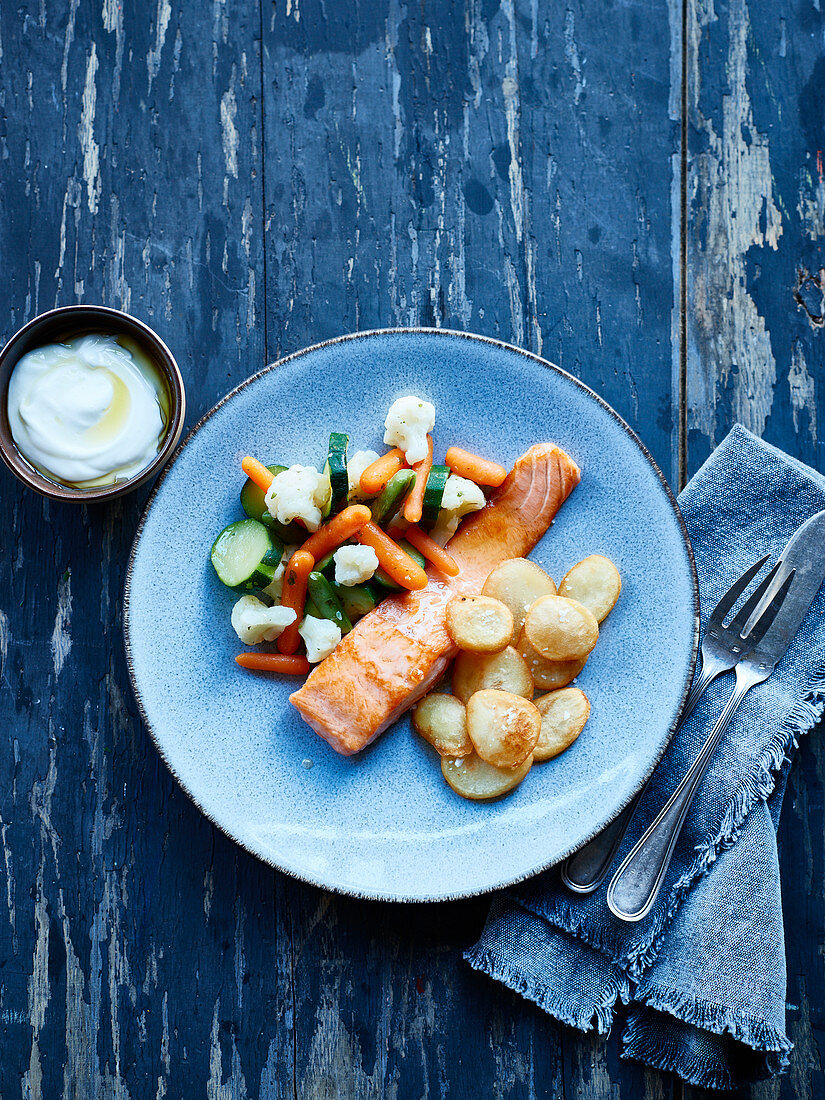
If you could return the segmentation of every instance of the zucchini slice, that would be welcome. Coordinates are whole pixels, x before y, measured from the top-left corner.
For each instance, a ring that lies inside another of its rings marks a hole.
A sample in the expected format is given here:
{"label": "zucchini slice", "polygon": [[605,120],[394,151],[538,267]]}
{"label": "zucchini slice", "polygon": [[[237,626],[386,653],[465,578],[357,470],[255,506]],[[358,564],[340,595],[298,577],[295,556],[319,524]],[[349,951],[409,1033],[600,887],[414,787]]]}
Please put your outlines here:
{"label": "zucchini slice", "polygon": [[336,513],[346,506],[349,489],[349,484],[347,468],[347,451],[349,440],[348,434],[334,432],[330,434],[327,460],[324,471],[329,477],[331,489],[331,496],[330,507],[331,513]]}
{"label": "zucchini slice", "polygon": [[341,603],[344,612],[351,622],[357,621],[376,607],[381,598],[382,593],[370,584],[347,586],[332,585],[334,590]]}
{"label": "zucchini slice", "polygon": [[397,511],[403,499],[415,484],[416,475],[413,470],[398,470],[389,480],[378,496],[369,504],[372,514],[372,522],[378,524],[391,520]]}
{"label": "zucchini slice", "polygon": [[439,465],[434,465],[430,471],[424,493],[421,524],[426,527],[433,527],[437,521],[438,513],[440,509],[447,480],[451,472],[447,466]]}
{"label": "zucchini slice", "polygon": [[[247,478],[241,490],[240,497],[240,502],[244,512],[250,518],[265,522],[265,517],[269,517],[264,500],[265,495],[263,490],[251,480]],[[271,465],[267,467],[275,476],[288,468],[282,465]]]}
{"label": "zucchini slice", "polygon": [[323,574],[329,579],[334,575],[334,554],[337,551],[333,550],[322,558],[316,564],[316,571]]}
{"label": "zucchini slice", "polygon": [[279,540],[273,538],[266,526],[254,519],[249,518],[232,523],[222,530],[212,545],[211,561],[217,575],[223,584],[231,588],[245,588],[264,587],[270,583],[274,576],[275,570],[281,559],[283,547]]}
{"label": "zucchini slice", "polygon": [[306,527],[297,520],[285,525],[278,522],[267,513],[261,520],[274,537],[286,545],[299,546],[310,536]]}

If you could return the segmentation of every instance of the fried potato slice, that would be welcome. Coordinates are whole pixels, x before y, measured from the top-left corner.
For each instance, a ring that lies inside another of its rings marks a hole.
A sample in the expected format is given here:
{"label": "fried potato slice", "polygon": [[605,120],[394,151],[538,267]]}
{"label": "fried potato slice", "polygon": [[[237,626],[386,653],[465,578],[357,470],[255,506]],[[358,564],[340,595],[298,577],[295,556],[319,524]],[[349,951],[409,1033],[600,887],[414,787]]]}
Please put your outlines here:
{"label": "fried potato slice", "polygon": [[521,631],[528,608],[541,596],[556,594],[556,585],[550,576],[534,562],[525,558],[513,558],[500,563],[489,575],[482,589],[482,594],[499,600],[508,606],[514,618],[514,636],[517,637]]}
{"label": "fried potato slice", "polygon": [[572,745],[583,729],[589,717],[590,711],[590,703],[584,692],[577,688],[564,688],[549,693],[536,700],[535,705],[541,715],[541,731],[534,750],[534,758],[536,762],[549,760],[559,755]]}
{"label": "fried potato slice", "polygon": [[446,607],[446,629],[453,641],[464,651],[480,653],[492,653],[499,652],[508,646],[513,639],[514,627],[513,615],[505,603],[493,597],[457,594],[450,599]]}
{"label": "fried potato slice", "polygon": [[621,577],[614,563],[602,555],[591,555],[572,567],[565,575],[558,588],[558,595],[574,599],[590,610],[600,624],[603,621],[617,602],[621,589]]}
{"label": "fried potato slice", "polygon": [[527,639],[523,630],[516,644],[517,652],[523,657],[533,678],[535,687],[544,691],[553,691],[566,686],[576,678],[585,666],[589,656],[562,661],[549,660],[538,653]]}
{"label": "fried potato slice", "polygon": [[540,655],[551,660],[569,660],[587,656],[595,646],[599,636],[598,622],[592,613],[577,601],[564,597],[548,595],[539,599],[529,608],[525,621],[524,632],[528,641]]}
{"label": "fried potato slice", "polygon": [[465,704],[475,692],[485,689],[505,690],[532,700],[534,688],[533,678],[524,659],[511,645],[499,653],[489,654],[460,653],[454,662],[452,674],[452,692]]}
{"label": "fried potato slice", "polygon": [[431,692],[420,700],[412,711],[412,723],[415,730],[443,757],[460,758],[470,755],[474,750],[467,733],[465,705],[452,695],[436,692]]}
{"label": "fried potato slice", "polygon": [[497,798],[512,791],[526,776],[532,765],[532,754],[528,756],[519,766],[513,769],[496,768],[474,754],[467,757],[456,759],[442,758],[441,763],[442,774],[450,787],[460,796],[470,800],[485,801]]}
{"label": "fried potato slice", "polygon": [[467,732],[478,756],[488,763],[500,768],[516,768],[532,751],[539,738],[541,727],[541,714],[531,701],[510,692],[492,689],[484,689],[473,694],[467,705]]}

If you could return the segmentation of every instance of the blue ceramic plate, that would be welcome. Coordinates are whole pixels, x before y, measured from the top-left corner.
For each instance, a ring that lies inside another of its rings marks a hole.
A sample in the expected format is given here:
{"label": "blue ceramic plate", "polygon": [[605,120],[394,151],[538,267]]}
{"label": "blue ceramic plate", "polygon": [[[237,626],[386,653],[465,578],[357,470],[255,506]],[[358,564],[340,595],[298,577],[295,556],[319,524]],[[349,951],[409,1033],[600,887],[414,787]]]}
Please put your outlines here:
{"label": "blue ceramic plate", "polygon": [[[312,347],[268,368],[229,394],[189,435],[149,502],[133,548],[126,589],[124,619],[128,662],[142,716],[164,760],[189,795],[210,819],[249,851],[282,870],[329,889],[386,900],[438,900],[472,895],[516,882],[557,862],[594,835],[628,803],[659,760],[681,708],[695,661],[698,605],[692,555],[676,504],[650,456],[619,416],[577,380],[531,354],[491,340],[431,329],[365,333]],[[436,755],[401,719],[366,752],[342,759],[313,733],[287,701],[296,681],[240,671],[232,658],[242,648],[229,624],[234,595],[219,584],[208,559],[216,533],[239,516],[240,458],[250,452],[269,462],[323,464],[330,430],[350,432],[351,449],[380,448],[385,412],[395,397],[412,392],[433,401],[438,411],[434,435],[438,454],[454,443],[508,465],[534,442],[552,440],[574,456],[583,479],[532,556],[558,580],[573,563],[594,552],[615,560],[623,577],[623,595],[604,625],[598,647],[578,681],[591,700],[591,720],[570,750],[552,762],[537,765],[513,794],[495,803],[479,804],[459,799],[444,782]]]}

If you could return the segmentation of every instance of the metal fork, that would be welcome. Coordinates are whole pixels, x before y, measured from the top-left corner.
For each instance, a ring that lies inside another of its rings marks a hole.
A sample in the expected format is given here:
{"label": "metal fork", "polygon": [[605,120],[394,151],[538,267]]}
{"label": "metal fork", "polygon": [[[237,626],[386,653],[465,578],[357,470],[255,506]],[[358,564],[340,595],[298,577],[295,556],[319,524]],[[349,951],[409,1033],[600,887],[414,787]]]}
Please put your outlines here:
{"label": "metal fork", "polygon": [[[756,627],[745,635],[749,619],[770,587],[779,567],[778,561],[727,627],[724,622],[736,603],[771,556],[766,554],[742,574],[721,598],[709,617],[700,653],[701,669],[689,693],[674,732],[689,718],[699,699],[712,681],[735,666],[742,658],[751,652],[770,624],[765,613],[760,617],[758,633]],[[604,880],[647,785],[646,784],[626,809],[607,827],[563,864],[560,875],[568,888],[577,893],[591,893]]]}
{"label": "metal fork", "polygon": [[[769,677],[787,644],[781,646],[777,657],[776,648],[759,644],[777,616],[793,583],[795,571],[791,570],[767,606],[760,613],[753,624],[749,622],[758,602],[753,596],[739,613],[729,629],[740,623],[739,630],[752,645],[750,652],[736,662],[736,687],[693,763],[667,802],[623,861],[608,886],[606,901],[611,912],[625,921],[637,921],[646,916],[655,901],[693,797],[741,701],[749,690]],[[779,562],[766,580],[769,586],[778,568]]]}

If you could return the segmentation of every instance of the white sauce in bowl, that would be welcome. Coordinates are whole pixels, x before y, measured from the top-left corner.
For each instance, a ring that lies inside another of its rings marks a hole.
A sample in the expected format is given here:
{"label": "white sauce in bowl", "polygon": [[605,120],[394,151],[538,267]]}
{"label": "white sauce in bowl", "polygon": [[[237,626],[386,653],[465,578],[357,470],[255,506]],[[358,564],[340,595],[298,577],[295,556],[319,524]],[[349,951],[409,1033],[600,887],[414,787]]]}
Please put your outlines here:
{"label": "white sauce in bowl", "polygon": [[24,355],[13,368],[8,388],[8,415],[13,440],[25,458],[53,480],[75,487],[92,488],[131,478],[145,468],[157,455],[165,425],[164,405],[165,389],[158,371],[137,344],[127,338],[110,335],[85,335],[59,343],[45,345]]}

